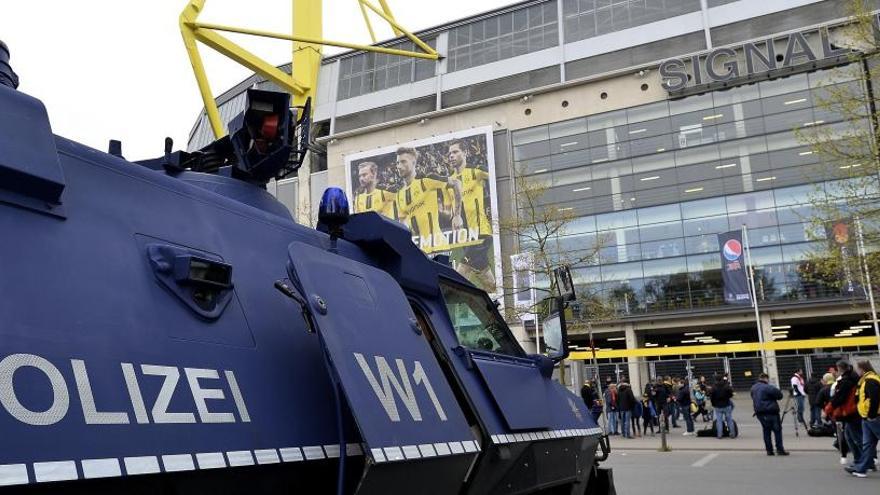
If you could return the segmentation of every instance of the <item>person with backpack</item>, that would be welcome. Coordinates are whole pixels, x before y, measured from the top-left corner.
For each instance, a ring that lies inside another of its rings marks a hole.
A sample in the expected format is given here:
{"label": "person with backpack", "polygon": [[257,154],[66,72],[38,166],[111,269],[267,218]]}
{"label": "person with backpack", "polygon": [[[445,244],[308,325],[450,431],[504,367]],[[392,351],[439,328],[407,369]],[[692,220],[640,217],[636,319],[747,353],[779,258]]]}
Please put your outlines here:
{"label": "person with backpack", "polygon": [[728,429],[729,438],[735,438],[737,435],[736,429],[732,415],[732,402],[733,392],[731,387],[723,377],[719,376],[716,382],[710,392],[710,400],[715,412],[716,432],[718,440],[723,438],[723,433],[725,421]]}
{"label": "person with backpack", "polygon": [[849,449],[853,454],[854,463],[861,459],[862,422],[857,410],[857,404],[856,397],[859,378],[848,362],[842,360],[837,363],[838,375],[839,375],[830,404],[832,417],[843,424],[843,435]]}
{"label": "person with backpack", "polygon": [[618,395],[617,386],[612,383],[606,388],[604,395],[605,408],[608,422],[608,435],[618,435],[618,404],[617,406]]}
{"label": "person with backpack", "polygon": [[869,469],[877,470],[874,458],[877,451],[877,445],[880,438],[880,379],[869,361],[865,360],[857,362],[857,368],[860,378],[857,387],[857,410],[862,420],[862,442],[861,447],[862,451],[861,458],[856,461],[851,469],[846,469],[856,477],[865,478]]}
{"label": "person with backpack", "polygon": [[631,387],[627,382],[622,380],[618,385],[618,392],[617,405],[622,436],[629,439],[633,438],[631,430],[631,420],[633,411],[635,408],[636,399]]}
{"label": "person with backpack", "polygon": [[834,409],[831,403],[831,400],[835,393],[840,378],[835,367],[833,372],[830,371],[824,375],[823,380],[826,384],[820,393],[819,401],[822,405],[824,418],[831,423],[834,429],[835,440],[833,445],[839,452],[840,456],[839,461],[840,465],[847,465],[847,458],[849,451],[848,445],[845,439],[844,430],[844,424],[834,418]]}
{"label": "person with backpack", "polygon": [[700,377],[700,379],[693,391],[694,399],[697,410],[692,414],[694,421],[698,415],[701,416],[704,423],[709,422],[709,412],[706,407],[707,389],[704,377]]}
{"label": "person with backpack", "polygon": [[810,410],[810,427],[822,424],[821,414],[822,412],[821,408],[818,404],[818,396],[823,387],[823,383],[819,379],[818,375],[813,373],[805,385],[805,390]]}
{"label": "person with backpack", "polygon": [[[762,426],[765,448],[768,456],[778,455],[783,456],[789,455],[783,446],[782,429],[778,401],[783,398],[782,392],[776,387],[769,383],[769,376],[765,373],[761,373],[758,381],[751,387],[751,397],[753,402],[754,414]],[[775,437],[776,451],[774,452],[771,440],[771,434]]]}

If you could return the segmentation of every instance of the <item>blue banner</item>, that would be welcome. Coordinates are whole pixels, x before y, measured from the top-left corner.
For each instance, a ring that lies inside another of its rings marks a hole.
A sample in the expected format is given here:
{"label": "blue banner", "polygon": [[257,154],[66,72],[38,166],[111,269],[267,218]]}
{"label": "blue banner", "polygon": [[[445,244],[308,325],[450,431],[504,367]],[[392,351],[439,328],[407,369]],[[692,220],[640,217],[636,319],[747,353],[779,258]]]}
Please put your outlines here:
{"label": "blue banner", "polygon": [[718,234],[724,295],[725,303],[730,304],[749,304],[751,301],[746,269],[741,231],[733,231],[725,233]]}

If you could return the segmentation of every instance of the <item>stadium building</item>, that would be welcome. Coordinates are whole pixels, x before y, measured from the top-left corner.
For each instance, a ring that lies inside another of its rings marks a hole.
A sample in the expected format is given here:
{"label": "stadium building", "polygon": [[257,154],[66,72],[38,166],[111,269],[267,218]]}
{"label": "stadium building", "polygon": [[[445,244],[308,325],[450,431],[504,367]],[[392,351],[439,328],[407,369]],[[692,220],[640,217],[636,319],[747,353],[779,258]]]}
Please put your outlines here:
{"label": "stadium building", "polygon": [[[322,191],[330,184],[346,188],[354,199],[367,187],[376,194],[357,198],[360,209],[381,209],[388,199],[386,215],[403,218],[429,253],[460,242],[466,247],[451,258],[471,271],[467,275],[491,289],[492,280],[511,271],[511,258],[529,250],[528,242],[485,225],[486,219],[447,208],[455,199],[476,204],[495,224],[518,214],[517,177],[547,183],[550,191],[541,199],[577,216],[558,241],[566,253],[598,248],[599,260],[572,268],[576,286],[614,309],[612,318],[591,325],[603,374],[626,374],[637,387],[652,375],[729,371],[736,386],[761,369],[756,350],[740,346],[760,340],[753,307],[729,302],[724,294],[718,235],[747,226],[763,340],[768,343],[815,339],[815,347],[767,351],[770,369],[784,379],[799,366],[817,373],[842,354],[877,352],[869,346],[837,346],[827,340],[845,330],[860,336],[872,335],[864,293],[848,293],[806,277],[805,257],[823,241],[811,234],[811,198],[836,185],[835,169],[859,164],[826,163],[798,138],[798,128],[827,129],[830,133],[865,122],[845,122],[846,116],[817,104],[831,85],[869,92],[858,72],[868,67],[850,67],[844,28],[847,0],[541,0],[522,2],[416,33],[444,55],[440,62],[353,52],[326,57],[321,68],[315,118],[319,143],[327,148],[326,159],[314,158],[294,176],[269,187],[304,223],[309,221]],[[273,86],[254,75],[217,98],[226,122],[243,110],[245,88]],[[434,209],[418,217],[397,210],[413,202],[411,193],[434,197]],[[192,130],[189,149],[198,149],[213,139],[204,114]],[[709,354],[688,353],[687,347],[717,343],[731,346]],[[570,337],[577,351],[589,346],[586,326]],[[534,349],[534,325],[521,325],[518,338]],[[381,45],[412,49],[409,41],[391,40]],[[467,240],[449,237],[464,223]],[[467,164],[458,170],[453,164],[463,156]],[[508,274],[504,286],[515,284]]]}

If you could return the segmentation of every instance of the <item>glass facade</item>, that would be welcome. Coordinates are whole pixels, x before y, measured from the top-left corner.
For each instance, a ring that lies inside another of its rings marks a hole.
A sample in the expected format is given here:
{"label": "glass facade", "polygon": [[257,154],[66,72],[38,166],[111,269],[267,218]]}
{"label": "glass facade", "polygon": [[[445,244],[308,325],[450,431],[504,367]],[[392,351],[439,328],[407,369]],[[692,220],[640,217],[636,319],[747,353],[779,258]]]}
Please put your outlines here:
{"label": "glass facade", "polygon": [[559,45],[558,17],[556,0],[501,14],[453,28],[449,33],[448,71],[453,72],[553,47]]}
{"label": "glass facade", "polygon": [[701,10],[700,0],[563,0],[563,11],[566,43],[577,41],[634,27],[672,17]]}
{"label": "glass facade", "polygon": [[[599,262],[572,270],[581,287],[608,300],[622,314],[706,308],[723,304],[717,234],[747,226],[760,301],[788,301],[840,295],[809,276],[805,259],[825,234],[816,231],[811,220],[817,214],[810,205],[839,183],[841,168],[852,174],[860,163],[825,163],[798,138],[798,129],[816,129],[831,138],[870,124],[866,121],[844,121],[844,116],[817,103],[829,92],[844,88],[860,93],[862,84],[850,70],[831,69],[772,80],[676,100],[667,101],[516,131],[512,136],[516,173],[546,183],[550,188],[543,201],[577,213],[577,218],[557,240],[559,248],[570,252],[599,250]],[[521,241],[519,250],[528,250],[528,243]]]}
{"label": "glass facade", "polygon": [[[430,78],[435,75],[436,61],[376,53],[368,53],[362,52],[352,56],[344,58],[340,61],[340,69],[337,98],[341,100]],[[417,47],[409,40],[389,45],[388,48],[410,51],[417,51]],[[422,40],[433,48],[436,48],[436,38]]]}

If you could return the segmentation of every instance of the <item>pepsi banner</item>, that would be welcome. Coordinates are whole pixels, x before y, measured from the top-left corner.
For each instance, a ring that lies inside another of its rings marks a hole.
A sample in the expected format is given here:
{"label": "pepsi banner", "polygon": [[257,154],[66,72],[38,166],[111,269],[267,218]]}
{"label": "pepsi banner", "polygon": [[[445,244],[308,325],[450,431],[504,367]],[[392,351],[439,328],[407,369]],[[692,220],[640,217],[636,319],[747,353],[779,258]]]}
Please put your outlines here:
{"label": "pepsi banner", "polygon": [[722,267],[722,276],[725,304],[749,304],[751,300],[749,290],[741,231],[726,232],[718,235]]}

